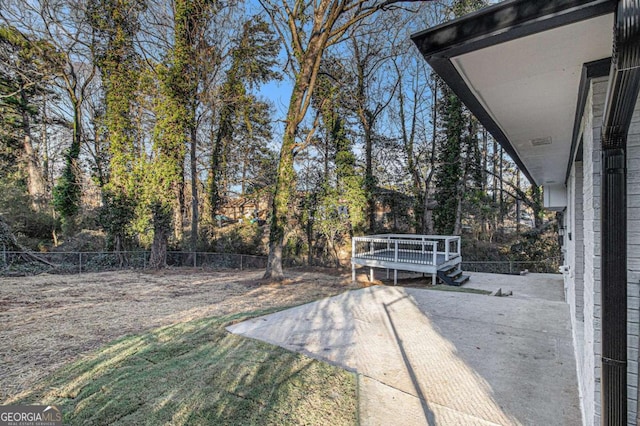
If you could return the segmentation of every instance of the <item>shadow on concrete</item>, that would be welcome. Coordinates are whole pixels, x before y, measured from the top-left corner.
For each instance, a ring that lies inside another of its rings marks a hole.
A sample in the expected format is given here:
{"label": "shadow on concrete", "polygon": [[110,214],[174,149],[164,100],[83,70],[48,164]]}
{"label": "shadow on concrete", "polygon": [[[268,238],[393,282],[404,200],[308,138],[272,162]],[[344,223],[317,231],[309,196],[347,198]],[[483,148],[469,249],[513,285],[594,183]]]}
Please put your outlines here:
{"label": "shadow on concrete", "polygon": [[228,327],[231,332],[275,344],[358,372],[366,386],[361,386],[361,406],[362,424],[439,424],[580,424],[580,416],[568,308],[563,302],[531,298],[526,299],[500,298],[475,294],[377,286],[351,292]]}
{"label": "shadow on concrete", "polygon": [[419,380],[412,366],[401,338],[400,337],[389,310],[389,306],[408,297],[406,296],[388,304],[383,304],[387,317],[392,329],[397,344],[402,356],[402,359],[406,367],[407,372],[409,375],[415,389],[416,395],[419,399],[424,412],[425,418],[428,424],[435,424],[435,417],[434,413],[430,408],[425,395],[423,394]]}

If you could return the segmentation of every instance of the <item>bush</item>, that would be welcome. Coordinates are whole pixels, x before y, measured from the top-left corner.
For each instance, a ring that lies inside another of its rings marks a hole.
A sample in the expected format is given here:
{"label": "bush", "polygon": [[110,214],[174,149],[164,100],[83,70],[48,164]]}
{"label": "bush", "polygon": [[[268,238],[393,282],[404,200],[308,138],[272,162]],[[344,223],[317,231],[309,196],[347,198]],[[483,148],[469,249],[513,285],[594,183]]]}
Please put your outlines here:
{"label": "bush", "polygon": [[235,224],[219,229],[211,244],[213,249],[218,252],[243,254],[258,255],[265,255],[268,250],[264,240],[267,227],[249,223],[244,222]]}
{"label": "bush", "polygon": [[0,212],[20,244],[28,248],[35,250],[40,250],[52,245],[53,241],[53,233],[60,230],[60,224],[51,214],[43,212],[35,211],[32,205],[31,197],[25,193],[24,188],[19,183],[13,182],[0,181]]}
{"label": "bush", "polygon": [[540,230],[538,229],[533,229],[520,235],[517,241],[511,245],[509,257],[514,260],[525,261],[541,261],[560,256],[560,247],[558,241],[557,234],[553,226],[548,226]]}

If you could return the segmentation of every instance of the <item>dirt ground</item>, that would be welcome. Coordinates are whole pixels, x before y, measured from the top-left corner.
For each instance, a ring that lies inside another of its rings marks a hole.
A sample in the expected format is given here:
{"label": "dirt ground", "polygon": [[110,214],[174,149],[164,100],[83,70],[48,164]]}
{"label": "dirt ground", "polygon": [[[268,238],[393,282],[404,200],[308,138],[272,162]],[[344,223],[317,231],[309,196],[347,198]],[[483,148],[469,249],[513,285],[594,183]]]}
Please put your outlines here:
{"label": "dirt ground", "polygon": [[359,286],[350,283],[349,274],[338,274],[320,270],[287,270],[289,279],[283,283],[264,283],[260,281],[263,271],[205,271],[184,269],[155,272],[127,271],[82,274],[78,275],[44,275],[14,278],[0,278],[0,403],[5,404],[14,396],[63,365],[119,337],[189,320],[265,308],[295,305],[334,295]]}

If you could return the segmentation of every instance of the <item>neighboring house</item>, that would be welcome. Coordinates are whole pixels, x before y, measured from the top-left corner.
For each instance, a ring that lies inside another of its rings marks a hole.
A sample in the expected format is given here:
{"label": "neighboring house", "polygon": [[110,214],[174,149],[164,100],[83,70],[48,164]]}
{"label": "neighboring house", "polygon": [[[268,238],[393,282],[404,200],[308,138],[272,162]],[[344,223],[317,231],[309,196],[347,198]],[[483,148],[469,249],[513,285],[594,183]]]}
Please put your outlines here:
{"label": "neighboring house", "polygon": [[235,220],[246,218],[250,219],[256,217],[263,219],[266,217],[269,206],[269,200],[265,197],[255,196],[253,197],[238,197],[227,200],[222,206],[220,210],[221,213]]}
{"label": "neighboring house", "polygon": [[640,263],[640,109],[637,104],[640,79],[640,0],[605,1],[547,0],[509,0],[412,36],[413,40],[429,63],[500,143],[531,181],[543,186],[545,207],[562,212],[566,300],[570,305],[584,425],[638,425],[638,359]]}

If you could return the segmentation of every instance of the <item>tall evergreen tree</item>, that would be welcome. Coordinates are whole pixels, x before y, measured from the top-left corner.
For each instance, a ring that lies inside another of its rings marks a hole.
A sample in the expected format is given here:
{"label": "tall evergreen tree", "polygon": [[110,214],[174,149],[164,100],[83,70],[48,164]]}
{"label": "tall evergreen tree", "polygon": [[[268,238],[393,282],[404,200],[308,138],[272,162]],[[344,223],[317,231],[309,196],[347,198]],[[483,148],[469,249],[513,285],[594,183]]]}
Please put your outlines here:
{"label": "tall evergreen tree", "polygon": [[436,232],[445,235],[453,235],[455,231],[456,216],[462,195],[461,190],[463,171],[461,167],[462,141],[462,136],[465,125],[462,102],[446,87],[442,87],[441,119],[444,124],[444,137],[441,141],[438,153],[438,166],[435,177],[436,187],[436,200],[438,205],[434,213],[434,220]]}
{"label": "tall evergreen tree", "polygon": [[[353,135],[348,134],[347,119],[349,112],[343,86],[348,79],[339,68],[331,65],[339,63],[332,58],[325,61],[314,94],[313,106],[319,113],[322,129],[320,138],[324,138],[325,154],[325,162],[324,181],[319,195],[313,204],[307,203],[307,207],[317,212],[315,220],[309,221],[309,225],[314,226],[323,237],[330,255],[338,263],[338,245],[364,227],[367,199],[364,179],[356,169],[356,159],[353,149]],[[310,211],[311,218],[314,213]],[[313,230],[308,230],[309,235]]]}
{"label": "tall evergreen tree", "polygon": [[33,40],[13,27],[0,25],[0,100],[2,137],[6,143],[16,147],[16,163],[25,176],[28,192],[32,199],[33,206],[37,211],[42,209],[46,196],[46,182],[33,142],[33,122],[39,114],[38,103],[46,92],[46,88],[56,71],[51,59],[55,58],[56,53],[46,40]]}
{"label": "tall evergreen tree", "polygon": [[[469,143],[478,143],[477,138],[473,134],[472,116],[466,112],[462,103],[449,87],[440,80],[440,124],[445,137],[440,140],[438,156],[438,167],[435,174],[436,191],[435,196],[437,206],[434,212],[434,222],[436,233],[451,235],[461,234],[462,204],[468,169],[467,162],[473,154],[475,147],[469,148]],[[486,5],[486,0],[455,0],[451,6],[451,12],[452,18],[461,17]],[[463,139],[466,131],[467,142]],[[462,148],[466,145],[467,149]]]}
{"label": "tall evergreen tree", "polygon": [[[173,223],[174,234],[177,239],[182,238],[185,210],[184,189],[185,191],[184,163],[188,146],[194,153],[197,142],[196,122],[197,94],[199,80],[198,71],[199,52],[198,45],[213,9],[213,2],[209,0],[175,0],[173,21],[174,25],[174,41],[169,57],[169,65],[160,67],[160,99],[156,108],[157,121],[154,135],[153,150],[152,179],[148,182],[151,186],[146,190],[153,223],[154,237],[150,263],[153,268],[165,266],[167,246]],[[197,240],[197,185],[193,184],[192,197],[193,208],[191,245],[194,250]]]}
{"label": "tall evergreen tree", "polygon": [[123,221],[133,216],[132,210],[136,207],[140,178],[140,169],[142,162],[136,126],[133,118],[139,75],[139,57],[134,47],[134,40],[139,28],[138,14],[146,7],[141,0],[92,0],[90,5],[91,23],[99,38],[97,46],[98,56],[97,61],[101,74],[105,100],[104,131],[108,145],[109,167],[107,181],[103,183],[104,219],[111,218],[115,221],[103,223],[116,251],[122,250],[125,244],[127,225]]}
{"label": "tall evergreen tree", "polygon": [[218,119],[218,127],[213,144],[209,180],[209,195],[212,217],[216,214],[222,203],[225,191],[224,174],[227,167],[227,157],[233,144],[234,135],[243,129],[248,132],[249,140],[254,132],[253,123],[257,124],[263,129],[265,128],[254,120],[260,121],[266,106],[250,92],[257,85],[275,79],[281,79],[280,74],[273,69],[276,64],[279,45],[271,28],[259,15],[244,22],[240,35],[235,41],[231,54],[232,61],[221,89],[221,106]]}

